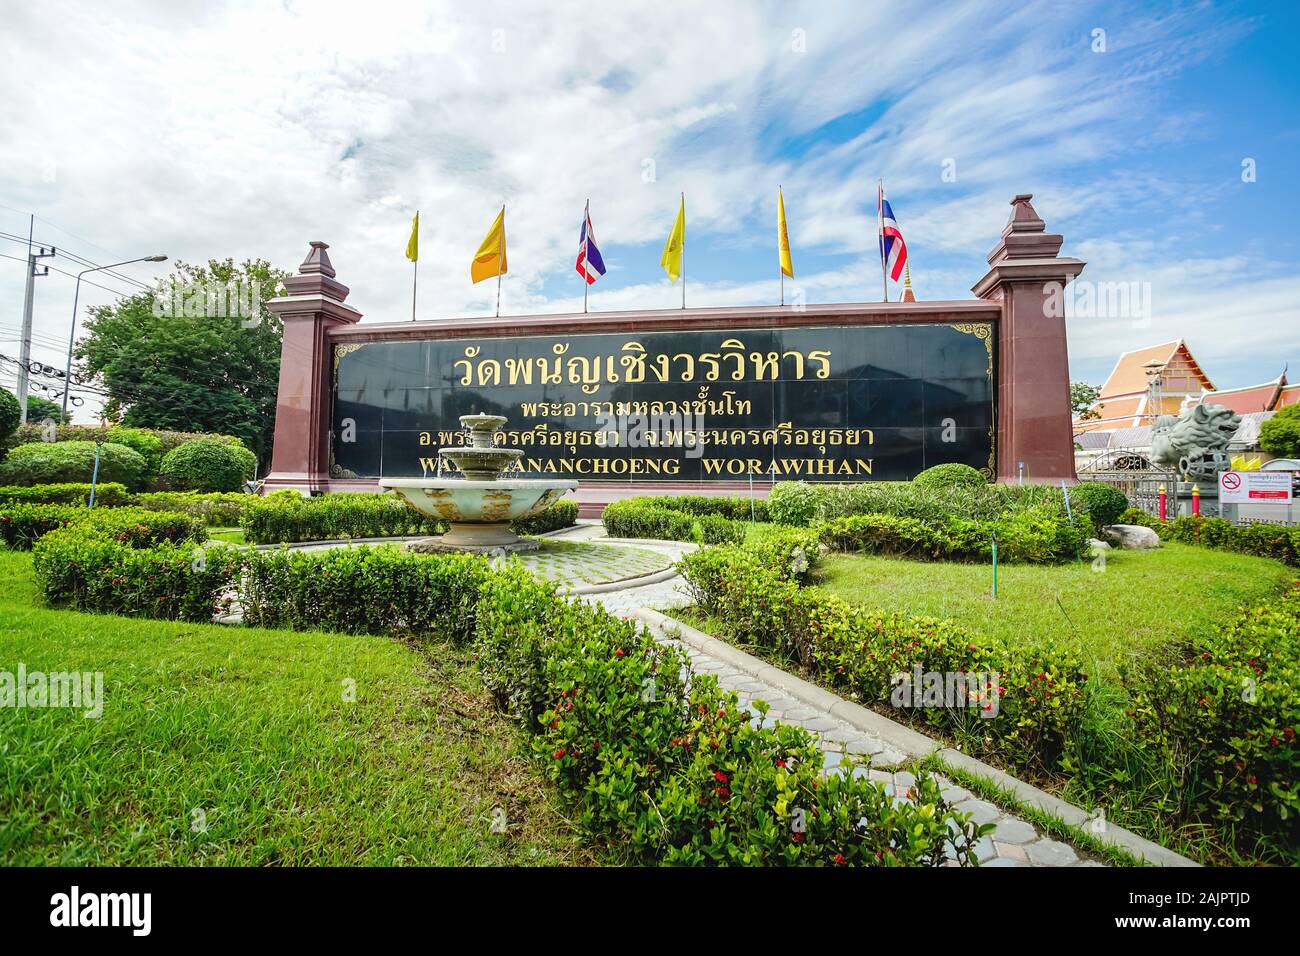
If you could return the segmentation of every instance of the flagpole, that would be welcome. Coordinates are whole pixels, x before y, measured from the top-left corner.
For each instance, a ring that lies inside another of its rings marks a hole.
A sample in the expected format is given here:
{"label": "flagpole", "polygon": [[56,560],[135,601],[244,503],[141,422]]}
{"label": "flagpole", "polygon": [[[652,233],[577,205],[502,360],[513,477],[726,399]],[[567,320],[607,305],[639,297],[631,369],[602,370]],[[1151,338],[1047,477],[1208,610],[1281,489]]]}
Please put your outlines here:
{"label": "flagpole", "polygon": [[882,302],[888,302],[887,270],[883,229],[883,179],[878,181],[878,240],[882,270],[882,289],[883,293]]}
{"label": "flagpole", "polygon": [[589,243],[589,207],[590,201],[588,197],[584,211],[583,236],[583,254],[584,270],[582,276],[584,295],[584,314],[588,313],[588,290],[589,284],[587,272],[589,265],[588,257]]}
{"label": "flagpole", "polygon": [[682,240],[682,307],[683,311],[686,307],[686,284],[685,253],[685,234],[684,211],[684,190],[681,195],[683,223]]}
{"label": "flagpole", "polygon": [[418,280],[418,226],[419,210],[417,210],[414,226],[416,245],[416,255],[413,261],[412,315],[411,320],[416,322],[416,300]]}
{"label": "flagpole", "polygon": [[502,210],[502,247],[501,252],[498,256],[498,281],[496,311],[496,316],[499,317],[500,313],[500,302],[501,288],[502,268],[504,264],[505,253],[504,230],[505,232],[504,221],[505,202],[503,203]]}
{"label": "flagpole", "polygon": [[[783,308],[784,302],[784,270],[781,261],[781,252],[780,245],[781,235],[778,227],[778,267],[780,283],[780,304]],[[779,183],[778,189],[779,205],[782,201],[782,187]],[[780,220],[777,225],[780,227]]]}

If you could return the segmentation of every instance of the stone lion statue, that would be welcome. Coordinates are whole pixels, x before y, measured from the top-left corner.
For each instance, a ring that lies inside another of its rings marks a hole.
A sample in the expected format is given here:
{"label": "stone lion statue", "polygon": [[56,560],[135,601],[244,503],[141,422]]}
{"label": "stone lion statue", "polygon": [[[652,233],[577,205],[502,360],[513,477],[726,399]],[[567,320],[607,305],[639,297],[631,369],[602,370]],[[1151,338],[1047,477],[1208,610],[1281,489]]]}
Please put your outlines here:
{"label": "stone lion statue", "polygon": [[1161,415],[1152,428],[1152,459],[1155,463],[1174,470],[1194,481],[1216,481],[1219,473],[1230,468],[1230,460],[1226,450],[1241,421],[1241,417],[1225,406],[1216,404],[1201,404],[1182,411],[1176,418],[1170,415]]}

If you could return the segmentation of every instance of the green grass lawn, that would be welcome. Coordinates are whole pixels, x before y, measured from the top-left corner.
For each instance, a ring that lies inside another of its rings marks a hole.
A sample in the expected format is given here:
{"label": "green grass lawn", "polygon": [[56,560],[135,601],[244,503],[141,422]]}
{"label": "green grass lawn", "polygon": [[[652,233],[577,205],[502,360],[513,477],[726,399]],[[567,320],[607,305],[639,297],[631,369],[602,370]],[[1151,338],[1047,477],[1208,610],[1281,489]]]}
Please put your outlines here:
{"label": "green grass lawn", "polygon": [[225,542],[230,544],[243,545],[247,543],[245,537],[243,529],[239,527],[209,527],[208,532],[210,540]]}
{"label": "green grass lawn", "polygon": [[1000,565],[998,597],[993,600],[991,568],[987,565],[929,562],[860,555],[827,555],[819,575],[819,585],[853,603],[955,620],[982,634],[1018,640],[1058,637],[1075,646],[1105,674],[1118,656],[1147,652],[1185,636],[1209,632],[1229,620],[1240,605],[1267,599],[1296,579],[1297,573],[1275,561],[1167,542],[1154,551],[1110,551],[1102,571],[1094,571],[1092,561],[1055,566]]}
{"label": "green grass lawn", "polygon": [[[69,709],[0,709],[0,863],[11,865],[296,864],[556,864],[590,862],[523,749],[522,733],[494,710],[462,651],[438,644],[425,653],[390,639],[161,622],[51,610],[39,606],[28,554],[0,550],[0,670],[103,671],[105,702],[100,720]],[[498,806],[509,828],[505,836],[491,832]],[[346,680],[355,681],[355,703],[344,701]]]}

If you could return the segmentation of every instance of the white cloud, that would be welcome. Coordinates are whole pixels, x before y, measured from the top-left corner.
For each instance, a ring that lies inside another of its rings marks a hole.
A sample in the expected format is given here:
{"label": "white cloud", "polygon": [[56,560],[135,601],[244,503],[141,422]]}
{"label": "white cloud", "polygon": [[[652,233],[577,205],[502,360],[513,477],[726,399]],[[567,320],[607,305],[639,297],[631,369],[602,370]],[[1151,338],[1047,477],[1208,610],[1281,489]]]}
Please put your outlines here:
{"label": "white cloud", "polygon": [[[368,320],[401,319],[409,307],[410,266],[401,256],[413,211],[421,208],[421,316],[446,317],[489,310],[495,284],[469,285],[467,261],[502,201],[507,203],[511,272],[502,289],[504,310],[565,311],[581,299],[572,264],[580,207],[588,197],[612,273],[592,291],[593,308],[650,308],[676,305],[677,291],[649,278],[681,191],[686,191],[692,239],[735,254],[738,274],[753,274],[752,256],[768,255],[777,182],[785,186],[802,286],[814,302],[875,297],[874,179],[884,175],[917,261],[917,286],[927,297],[966,297],[1004,221],[1010,195],[1031,189],[1048,225],[1067,234],[1067,253],[1115,257],[1104,241],[1129,245],[1126,269],[1158,278],[1160,297],[1190,328],[1213,328],[1210,263],[1187,263],[1152,230],[1116,237],[1106,217],[1152,209],[1194,219],[1186,183],[1165,181],[1145,154],[1143,175],[1108,182],[1096,168],[1190,135],[1177,110],[1148,111],[1172,71],[1212,55],[1245,27],[1219,24],[1212,44],[1197,10],[1137,21],[1109,12],[1111,53],[1092,55],[1086,28],[1063,20],[1058,4],[965,3],[940,16],[897,5],[611,4],[592,19],[589,4],[491,5],[314,2],[206,4],[195,9],[161,0],[128,8],[55,3],[7,9],[0,44],[0,81],[15,94],[0,104],[0,230],[19,234],[35,209],[39,235],[101,261],[164,251],[177,260],[259,256],[293,269],[313,238],[328,240],[335,265]],[[38,356],[53,363],[71,311],[71,281],[57,275],[38,281]],[[693,305],[771,302],[775,282],[708,278],[690,284]],[[1242,282],[1233,309],[1286,322],[1288,279]],[[1112,334],[1072,327],[1072,349],[1084,357],[1144,343],[1140,330]],[[0,296],[12,303],[21,293],[21,263],[0,259]],[[16,351],[12,310],[0,322],[0,352]],[[944,158],[957,161],[957,183],[939,181]],[[109,301],[110,294],[86,288],[86,304]],[[862,122],[823,131],[848,113]],[[19,254],[20,246],[0,239],[0,252]]]}

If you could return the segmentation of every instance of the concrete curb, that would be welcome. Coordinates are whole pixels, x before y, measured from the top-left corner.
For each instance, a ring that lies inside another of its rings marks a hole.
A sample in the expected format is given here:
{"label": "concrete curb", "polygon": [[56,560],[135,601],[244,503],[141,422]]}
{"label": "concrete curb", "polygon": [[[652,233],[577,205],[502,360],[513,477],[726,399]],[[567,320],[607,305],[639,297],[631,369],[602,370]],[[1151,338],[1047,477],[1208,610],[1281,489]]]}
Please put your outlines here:
{"label": "concrete curb", "polygon": [[[1060,818],[1067,824],[1081,830],[1090,831],[1094,821],[1093,815],[971,756],[946,747],[929,737],[776,667],[726,642],[649,608],[639,608],[631,614],[660,636],[677,639],[688,646],[722,661],[800,701],[879,739],[889,747],[917,760],[934,755],[951,765],[1011,791],[1019,801]],[[1199,867],[1198,863],[1114,824],[1106,823],[1103,830],[1089,834],[1100,842],[1122,849],[1152,865],[1172,867]]]}
{"label": "concrete curb", "polygon": [[662,582],[678,576],[677,572],[670,567],[661,571],[638,577],[628,578],[570,589],[569,593],[574,596],[598,594],[624,590],[629,590]]}

